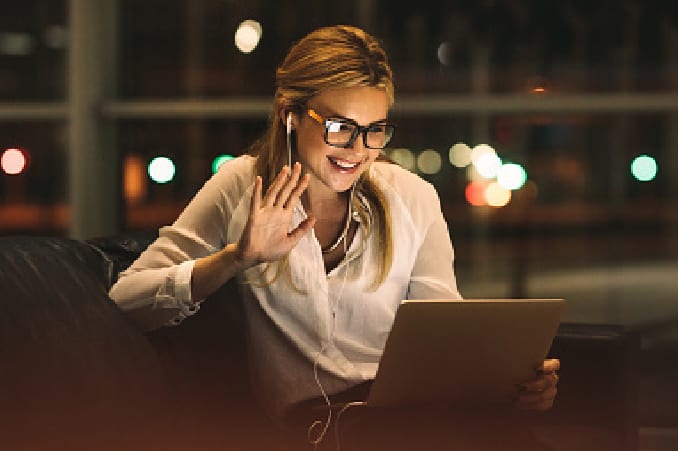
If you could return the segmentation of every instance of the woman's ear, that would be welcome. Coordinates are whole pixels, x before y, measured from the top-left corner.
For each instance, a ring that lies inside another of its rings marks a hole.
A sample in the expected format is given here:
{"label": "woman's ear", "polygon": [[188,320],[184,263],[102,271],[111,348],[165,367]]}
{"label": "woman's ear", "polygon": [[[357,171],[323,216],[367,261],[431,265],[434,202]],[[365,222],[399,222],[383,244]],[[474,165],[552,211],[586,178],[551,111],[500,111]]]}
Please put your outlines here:
{"label": "woman's ear", "polygon": [[293,131],[296,127],[296,119],[295,115],[291,110],[282,108],[280,111],[280,116],[282,124],[286,130]]}

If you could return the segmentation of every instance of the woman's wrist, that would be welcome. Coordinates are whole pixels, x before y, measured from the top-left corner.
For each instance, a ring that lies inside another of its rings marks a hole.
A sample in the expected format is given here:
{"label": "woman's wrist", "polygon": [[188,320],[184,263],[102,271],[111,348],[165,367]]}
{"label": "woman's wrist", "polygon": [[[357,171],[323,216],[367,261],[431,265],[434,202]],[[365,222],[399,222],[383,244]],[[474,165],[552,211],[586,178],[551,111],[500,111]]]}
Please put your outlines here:
{"label": "woman's wrist", "polygon": [[226,246],[226,251],[232,255],[232,262],[235,267],[236,271],[242,271],[256,265],[256,261],[255,261],[247,256],[245,254],[238,243],[232,243]]}
{"label": "woman's wrist", "polygon": [[221,251],[196,260],[193,269],[191,285],[191,299],[196,300],[204,299],[218,289],[225,283],[240,272],[253,265],[241,257],[237,243],[232,243],[225,246]]}

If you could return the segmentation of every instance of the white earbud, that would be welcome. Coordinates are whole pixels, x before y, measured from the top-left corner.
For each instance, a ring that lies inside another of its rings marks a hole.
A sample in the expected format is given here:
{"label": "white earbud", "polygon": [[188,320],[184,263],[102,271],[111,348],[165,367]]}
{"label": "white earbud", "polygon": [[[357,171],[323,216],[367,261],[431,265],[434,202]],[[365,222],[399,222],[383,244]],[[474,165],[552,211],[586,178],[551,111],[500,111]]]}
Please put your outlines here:
{"label": "white earbud", "polygon": [[291,112],[288,111],[286,119],[286,138],[288,154],[288,166],[290,169],[292,168],[291,143],[292,119]]}

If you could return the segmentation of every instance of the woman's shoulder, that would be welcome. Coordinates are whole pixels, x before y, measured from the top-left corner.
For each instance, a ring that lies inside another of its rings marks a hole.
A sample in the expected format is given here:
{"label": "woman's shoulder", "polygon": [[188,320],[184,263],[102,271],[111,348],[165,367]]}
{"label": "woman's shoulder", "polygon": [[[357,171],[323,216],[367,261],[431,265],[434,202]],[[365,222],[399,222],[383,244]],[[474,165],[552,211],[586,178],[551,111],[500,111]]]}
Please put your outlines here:
{"label": "woman's shoulder", "polygon": [[228,186],[232,187],[239,186],[245,189],[252,185],[255,177],[255,169],[256,157],[246,154],[234,158],[223,163],[212,177],[217,180],[221,186]]}
{"label": "woman's shoulder", "polygon": [[225,161],[224,163],[219,166],[217,173],[227,172],[232,173],[244,175],[253,175],[256,161],[256,157],[248,154],[244,154]]}

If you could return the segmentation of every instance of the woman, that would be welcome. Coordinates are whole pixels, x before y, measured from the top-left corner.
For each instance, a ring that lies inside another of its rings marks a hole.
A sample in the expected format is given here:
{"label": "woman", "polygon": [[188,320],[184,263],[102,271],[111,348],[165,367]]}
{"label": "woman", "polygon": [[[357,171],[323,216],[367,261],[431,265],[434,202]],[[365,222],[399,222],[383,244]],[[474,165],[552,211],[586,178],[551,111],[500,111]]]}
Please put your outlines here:
{"label": "woman", "polygon": [[[454,254],[435,188],[412,173],[379,158],[394,130],[387,117],[394,98],[392,75],[385,53],[374,37],[352,26],[333,26],[314,31],[293,46],[275,75],[277,85],[269,130],[248,154],[227,163],[208,181],[172,226],[161,228],[159,237],[138,259],[111,290],[111,297],[125,310],[146,315],[148,327],[178,323],[198,310],[200,303],[232,277],[242,278],[249,332],[253,383],[267,409],[277,418],[284,417],[315,398],[354,391],[373,378],[398,305],[405,298],[459,298],[453,267]],[[517,403],[530,410],[549,409],[555,395],[557,361],[546,361],[543,374],[527,384]]]}

